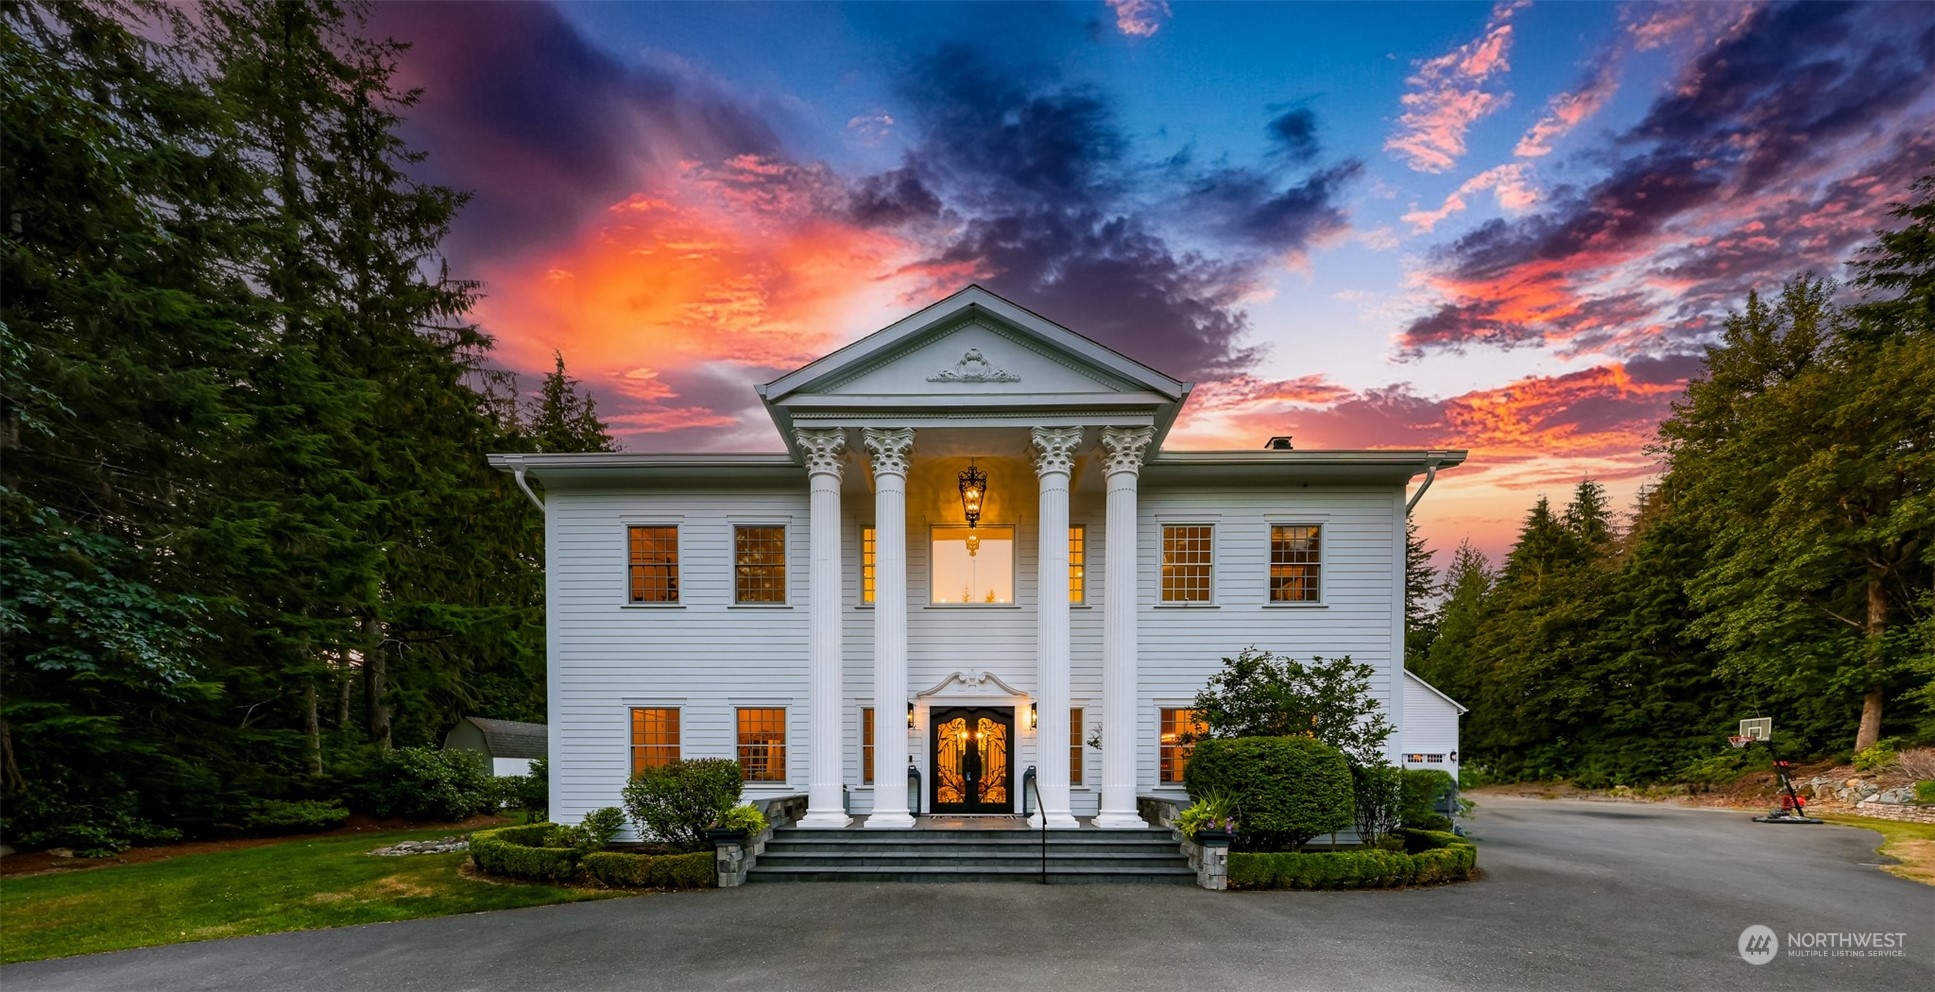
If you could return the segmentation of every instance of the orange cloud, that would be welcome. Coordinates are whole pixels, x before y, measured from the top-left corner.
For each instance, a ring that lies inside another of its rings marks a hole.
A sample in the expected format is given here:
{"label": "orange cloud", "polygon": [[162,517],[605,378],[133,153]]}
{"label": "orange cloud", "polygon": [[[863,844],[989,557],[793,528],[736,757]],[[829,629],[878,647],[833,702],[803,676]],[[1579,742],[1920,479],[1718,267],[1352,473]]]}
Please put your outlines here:
{"label": "orange cloud", "polygon": [[1401,217],[1404,222],[1412,224],[1414,233],[1428,232],[1447,217],[1468,207],[1466,196],[1490,189],[1498,206],[1515,214],[1526,211],[1539,202],[1540,194],[1529,178],[1527,164],[1514,163],[1497,166],[1475,175],[1462,184],[1435,210],[1422,210],[1414,204],[1412,210]]}

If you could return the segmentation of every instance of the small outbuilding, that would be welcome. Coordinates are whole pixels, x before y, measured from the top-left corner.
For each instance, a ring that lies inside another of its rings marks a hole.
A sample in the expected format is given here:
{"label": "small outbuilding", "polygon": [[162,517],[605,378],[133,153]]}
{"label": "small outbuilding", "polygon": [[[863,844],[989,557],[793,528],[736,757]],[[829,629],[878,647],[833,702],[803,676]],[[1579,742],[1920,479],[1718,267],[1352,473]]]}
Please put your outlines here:
{"label": "small outbuilding", "polygon": [[444,745],[445,750],[463,750],[484,753],[490,760],[493,772],[496,776],[512,776],[529,774],[531,760],[548,757],[548,725],[471,716],[463,719],[448,732]]}
{"label": "small outbuilding", "polygon": [[1459,717],[1469,710],[1407,669],[1405,673],[1401,735],[1404,768],[1433,768],[1450,773],[1455,779],[1458,775],[1459,747]]}

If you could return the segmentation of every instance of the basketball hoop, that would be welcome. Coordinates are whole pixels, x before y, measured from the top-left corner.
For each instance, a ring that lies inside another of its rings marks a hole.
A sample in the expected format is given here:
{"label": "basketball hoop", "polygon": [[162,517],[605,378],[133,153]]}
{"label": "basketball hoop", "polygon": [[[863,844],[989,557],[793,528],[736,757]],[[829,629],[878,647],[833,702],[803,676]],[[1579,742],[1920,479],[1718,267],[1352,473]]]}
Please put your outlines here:
{"label": "basketball hoop", "polygon": [[1730,735],[1727,739],[1730,745],[1735,748],[1744,748],[1754,741],[1755,737]]}

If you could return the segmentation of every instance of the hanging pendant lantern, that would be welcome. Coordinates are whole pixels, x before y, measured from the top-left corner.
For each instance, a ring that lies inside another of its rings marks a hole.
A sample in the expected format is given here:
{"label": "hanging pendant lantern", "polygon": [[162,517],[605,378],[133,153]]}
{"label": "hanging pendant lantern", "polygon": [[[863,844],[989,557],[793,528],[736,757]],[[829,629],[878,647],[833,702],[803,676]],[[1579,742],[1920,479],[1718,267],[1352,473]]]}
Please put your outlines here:
{"label": "hanging pendant lantern", "polygon": [[959,473],[959,491],[967,524],[972,529],[978,525],[987,489],[987,474],[976,467],[972,461],[969,468]]}

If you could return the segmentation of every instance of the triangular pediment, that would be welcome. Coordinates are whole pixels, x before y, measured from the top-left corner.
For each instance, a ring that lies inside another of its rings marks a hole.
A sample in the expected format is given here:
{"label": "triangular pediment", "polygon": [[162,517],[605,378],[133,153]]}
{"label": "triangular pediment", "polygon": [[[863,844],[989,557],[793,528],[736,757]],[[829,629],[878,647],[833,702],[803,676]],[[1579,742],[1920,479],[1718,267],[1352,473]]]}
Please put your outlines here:
{"label": "triangular pediment", "polygon": [[769,384],[760,390],[770,404],[800,396],[841,397],[921,403],[925,398],[943,406],[965,397],[1057,395],[1115,400],[1123,394],[1150,395],[1174,403],[1189,387],[978,287],[971,287]]}

